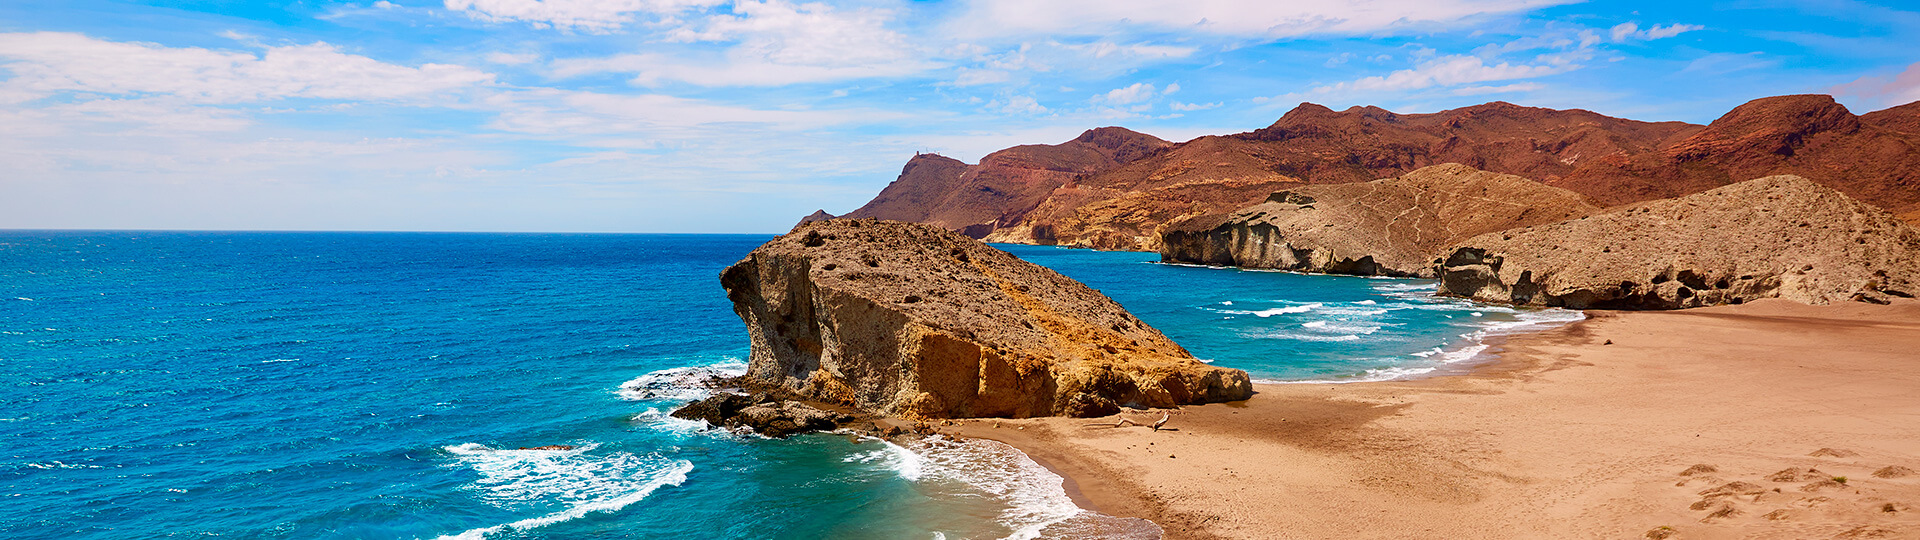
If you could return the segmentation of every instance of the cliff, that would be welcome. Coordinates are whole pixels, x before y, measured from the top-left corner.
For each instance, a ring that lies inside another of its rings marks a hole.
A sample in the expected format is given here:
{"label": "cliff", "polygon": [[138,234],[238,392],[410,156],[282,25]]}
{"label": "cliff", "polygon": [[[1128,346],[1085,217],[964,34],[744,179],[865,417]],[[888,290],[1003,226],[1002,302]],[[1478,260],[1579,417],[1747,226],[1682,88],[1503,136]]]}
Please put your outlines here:
{"label": "cliff", "polygon": [[752,348],[746,379],[756,384],[783,387],[803,396],[883,413],[922,418],[967,417],[1096,416],[1114,413],[1122,406],[1162,407],[1246,399],[1252,391],[1246,372],[1208,366],[1098,292],[1061,275],[940,227],[889,221],[838,219],[806,223],[758,248],[722,273],[721,281],[749,333]]}
{"label": "cliff", "polygon": [[1491,302],[1576,308],[1669,309],[1741,303],[1761,298],[1778,297],[1816,305],[1849,300],[1884,301],[1887,295],[1909,297],[1920,291],[1920,232],[1887,212],[1855,200],[1838,191],[1797,176],[1785,175],[1756,179],[1679,198],[1643,203],[1580,219],[1481,235],[1464,241],[1446,257],[1440,270],[1441,292]]}
{"label": "cliff", "polygon": [[1920,219],[1920,123],[1920,107],[1909,105],[1856,116],[1826,96],[1782,96],[1753,100],[1707,125],[1626,120],[1579,109],[1555,110],[1496,102],[1427,114],[1398,114],[1375,107],[1354,107],[1340,112],[1310,103],[1300,105],[1266,128],[1234,135],[1208,136],[1173,145],[1139,144],[1140,154],[1079,162],[1072,174],[1022,176],[1026,183],[960,181],[916,182],[916,189],[928,190],[925,204],[910,202],[892,185],[872,202],[893,212],[856,215],[932,223],[995,241],[1157,251],[1165,224],[1180,218],[1226,213],[1260,202],[1270,193],[1306,185],[1363,182],[1402,175],[1421,167],[1451,163],[1532,179],[1590,197],[1598,204],[1611,206],[1697,193],[1742,179],[1777,174],[1797,174],[1913,220]]}
{"label": "cliff", "polygon": [[1265,202],[1225,215],[1205,215],[1175,221],[1166,227],[1160,249],[1163,261],[1264,268],[1340,274],[1435,277],[1435,261],[1451,244],[1482,233],[1576,218],[1601,211],[1584,196],[1516,176],[1482,171],[1458,163],[1423,167],[1400,177],[1358,183],[1306,186],[1272,194]]}

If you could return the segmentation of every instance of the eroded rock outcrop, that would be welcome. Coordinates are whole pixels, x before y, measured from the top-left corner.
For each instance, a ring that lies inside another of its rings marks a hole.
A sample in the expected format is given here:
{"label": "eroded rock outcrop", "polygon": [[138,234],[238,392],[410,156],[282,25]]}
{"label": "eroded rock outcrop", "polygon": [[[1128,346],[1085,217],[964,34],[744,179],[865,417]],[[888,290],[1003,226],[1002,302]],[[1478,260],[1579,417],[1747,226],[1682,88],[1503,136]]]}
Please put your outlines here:
{"label": "eroded rock outcrop", "polygon": [[751,345],[747,382],[783,387],[807,398],[840,403],[875,412],[921,418],[964,417],[1101,416],[1128,406],[1162,407],[1246,399],[1252,391],[1246,372],[1208,366],[1098,292],[1061,275],[945,229],[926,225],[865,219],[841,219],[803,224],[762,246],[722,273],[721,282],[750,333]]}
{"label": "eroded rock outcrop", "polygon": [[1811,304],[1858,300],[1873,301],[1920,292],[1920,233],[1889,213],[1798,176],[1780,175],[1747,181],[1680,198],[1641,203],[1585,218],[1482,235],[1464,241],[1445,258],[1441,270],[1441,292],[1491,302],[1578,308],[1669,309],[1740,303],[1760,298],[1779,297]]}
{"label": "eroded rock outcrop", "polygon": [[1582,195],[1515,176],[1488,172],[1455,163],[1420,168],[1401,177],[1360,183],[1305,186],[1272,194],[1267,201],[1232,213],[1201,216],[1179,220],[1166,227],[1160,249],[1163,261],[1346,274],[1434,277],[1434,260],[1455,242],[1488,232],[1571,219],[1600,211]]}
{"label": "eroded rock outcrop", "polygon": [[692,402],[673,412],[671,416],[687,419],[703,420],[714,426],[747,429],[766,436],[780,438],[802,433],[831,430],[855,418],[849,415],[824,410],[789,399],[777,392],[762,392],[749,395],[723,392],[710,397]]}

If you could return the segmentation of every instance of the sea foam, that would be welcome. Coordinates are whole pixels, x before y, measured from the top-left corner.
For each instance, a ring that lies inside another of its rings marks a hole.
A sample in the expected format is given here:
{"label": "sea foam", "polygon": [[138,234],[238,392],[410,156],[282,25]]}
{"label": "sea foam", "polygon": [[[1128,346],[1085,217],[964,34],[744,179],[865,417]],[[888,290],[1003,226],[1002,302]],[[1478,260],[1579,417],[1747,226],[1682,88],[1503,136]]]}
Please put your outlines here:
{"label": "sea foam", "polygon": [[546,512],[541,515],[504,524],[472,529],[457,534],[442,536],[441,540],[475,540],[510,531],[525,531],[579,518],[591,513],[617,511],[644,499],[660,487],[681,485],[693,467],[692,462],[624,452],[592,453],[599,445],[589,444],[566,449],[542,450],[518,450],[496,449],[475,442],[443,448],[453,459],[448,466],[469,468],[481,476],[466,487],[486,503],[508,510]]}

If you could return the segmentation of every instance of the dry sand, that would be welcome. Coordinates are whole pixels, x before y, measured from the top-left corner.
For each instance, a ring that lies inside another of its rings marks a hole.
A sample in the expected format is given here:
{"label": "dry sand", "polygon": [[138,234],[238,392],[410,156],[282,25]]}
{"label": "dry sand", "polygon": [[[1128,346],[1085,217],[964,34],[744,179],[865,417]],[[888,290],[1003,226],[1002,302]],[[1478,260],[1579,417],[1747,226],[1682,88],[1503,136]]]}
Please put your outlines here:
{"label": "dry sand", "polygon": [[[1589,321],[1507,340],[1495,361],[1464,375],[1382,383],[1261,385],[1250,401],[1173,410],[1169,431],[1092,425],[1098,420],[1060,418],[967,422],[949,432],[1006,441],[1067,477],[1076,501],[1104,513],[1153,519],[1173,538],[1825,538],[1920,538],[1920,474],[1886,479],[1872,473],[1890,466],[1920,470],[1920,304],[1812,306],[1772,300],[1743,305],[1668,312],[1592,312]],[[1157,411],[1128,415],[1144,423],[1160,417]]]}

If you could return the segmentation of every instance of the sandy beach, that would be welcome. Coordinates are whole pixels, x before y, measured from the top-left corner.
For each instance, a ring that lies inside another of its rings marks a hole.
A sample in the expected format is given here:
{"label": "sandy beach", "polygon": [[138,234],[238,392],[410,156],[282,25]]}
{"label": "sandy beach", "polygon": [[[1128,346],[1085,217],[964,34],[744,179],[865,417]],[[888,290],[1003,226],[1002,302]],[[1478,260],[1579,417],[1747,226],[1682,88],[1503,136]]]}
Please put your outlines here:
{"label": "sandy beach", "polygon": [[[1167,430],[1111,426],[1117,418],[972,421],[947,429],[954,434],[1007,441],[1067,478],[1069,490],[1082,505],[1109,514],[1150,518],[1176,538],[1920,538],[1920,438],[1920,301],[1817,306],[1770,300],[1740,305],[1666,312],[1591,312],[1587,321],[1505,340],[1494,349],[1498,358],[1463,375],[1378,383],[1260,385],[1253,400],[1172,410]],[[1128,414],[1143,425],[1161,417],[1156,411]]]}

